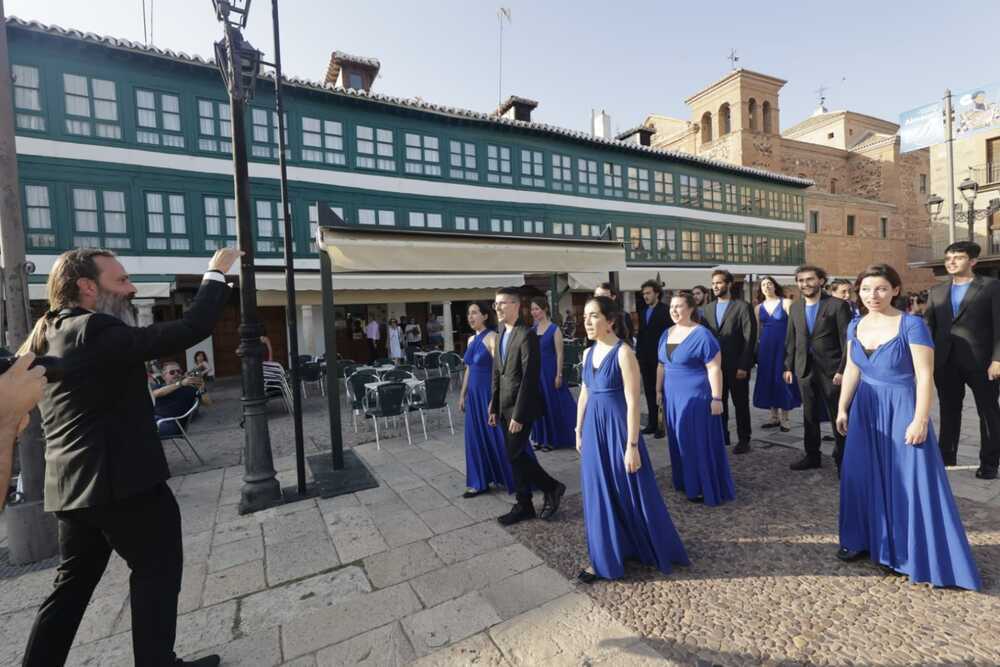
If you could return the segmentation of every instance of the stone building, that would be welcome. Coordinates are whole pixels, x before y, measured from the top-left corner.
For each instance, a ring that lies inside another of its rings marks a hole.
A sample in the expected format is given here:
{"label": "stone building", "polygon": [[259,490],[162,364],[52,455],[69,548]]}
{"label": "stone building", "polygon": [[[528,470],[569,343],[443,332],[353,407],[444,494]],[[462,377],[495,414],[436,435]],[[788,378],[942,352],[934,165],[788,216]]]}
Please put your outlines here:
{"label": "stone building", "polygon": [[[833,276],[854,276],[871,262],[884,261],[899,269],[907,289],[920,289],[934,283],[930,270],[910,266],[931,259],[930,223],[924,204],[928,194],[929,156],[927,149],[901,154],[896,123],[850,111],[829,111],[821,105],[812,116],[782,131],[779,94],[785,80],[740,68],[684,100],[691,110],[690,121],[649,114],[643,125],[654,129],[653,146],[812,180],[816,185],[806,192],[806,260],[824,266]],[[740,204],[745,211],[771,203],[748,200]]]}

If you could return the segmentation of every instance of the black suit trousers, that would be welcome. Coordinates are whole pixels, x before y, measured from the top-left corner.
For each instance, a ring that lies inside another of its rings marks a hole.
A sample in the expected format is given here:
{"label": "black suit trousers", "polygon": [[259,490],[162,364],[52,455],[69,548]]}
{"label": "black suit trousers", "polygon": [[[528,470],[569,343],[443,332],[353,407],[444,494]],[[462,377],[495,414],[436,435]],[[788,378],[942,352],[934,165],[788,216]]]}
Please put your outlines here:
{"label": "black suit trousers", "polygon": [[[825,415],[829,415],[830,421],[835,423],[840,395],[840,386],[833,384],[832,378],[820,371],[811,370],[805,377],[797,378],[802,402],[804,426],[804,445],[806,456],[818,461],[821,456],[821,437],[820,424]],[[838,467],[842,461],[844,446],[844,438],[836,429],[834,424],[835,449],[833,455]]]}
{"label": "black suit trousers", "polygon": [[148,492],[107,505],[57,512],[59,541],[61,559],[53,591],[40,608],[30,634],[23,663],[24,667],[50,667],[64,664],[87,606],[114,549],[130,567],[130,591],[134,660],[135,664],[153,667],[173,665],[176,659],[173,650],[176,630],[177,602],[181,584],[183,561],[180,512],[174,496],[166,483],[160,483]]}
{"label": "black suit trousers", "polygon": [[736,379],[736,369],[723,371],[723,394],[722,398],[723,410],[722,416],[726,446],[731,445],[728,426],[729,422],[729,402],[731,397],[735,412],[737,428],[738,443],[749,443],[751,436],[749,374],[746,378]]}
{"label": "black suit trousers", "polygon": [[515,434],[509,431],[509,417],[501,417],[501,423],[506,441],[506,452],[511,465],[514,479],[516,497],[519,504],[526,506],[532,505],[532,489],[536,488],[548,494],[556,488],[557,482],[541,467],[536,458],[529,453],[530,445],[531,422],[523,423],[521,431]]}
{"label": "black suit trousers", "polygon": [[934,377],[940,404],[940,422],[939,446],[944,459],[955,458],[961,426],[963,405],[967,384],[972,391],[980,421],[980,465],[984,468],[996,469],[1000,462],[1000,382],[988,380],[985,367],[968,360],[955,359],[958,355],[950,354],[948,362],[935,371]]}
{"label": "black suit trousers", "polygon": [[644,393],[646,398],[648,415],[648,427],[655,427],[659,432],[659,408],[656,402],[656,381],[658,362],[651,364],[640,362],[640,370]]}

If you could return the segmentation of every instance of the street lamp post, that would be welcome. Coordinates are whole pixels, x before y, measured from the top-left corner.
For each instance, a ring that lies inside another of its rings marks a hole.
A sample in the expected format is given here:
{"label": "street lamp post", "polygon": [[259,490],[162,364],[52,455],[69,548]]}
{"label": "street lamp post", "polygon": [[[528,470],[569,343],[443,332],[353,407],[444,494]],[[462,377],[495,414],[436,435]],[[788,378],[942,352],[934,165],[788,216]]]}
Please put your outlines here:
{"label": "street lamp post", "polygon": [[975,180],[967,177],[961,183],[958,187],[958,189],[966,203],[967,209],[968,241],[974,242],[975,238],[974,233],[975,212],[974,205],[979,186]]}
{"label": "street lamp post", "polygon": [[[958,189],[966,203],[966,211],[968,230],[968,241],[975,242],[974,227],[976,220],[989,218],[1000,211],[1000,198],[995,198],[991,200],[986,208],[977,210],[974,206],[979,187],[977,182],[970,178],[965,178],[958,187]],[[931,194],[925,203],[925,207],[932,220],[937,218],[941,212],[944,201],[941,197],[935,194]],[[991,239],[989,245],[990,254],[996,253],[997,249]],[[992,235],[988,233],[986,238],[990,239]]]}
{"label": "street lamp post", "polygon": [[244,105],[251,99],[259,70],[261,54],[242,38],[241,29],[245,27],[250,0],[213,0],[217,17],[223,25],[225,38],[215,44],[216,60],[229,95],[230,102],[238,244],[241,251],[240,294],[241,320],[239,328],[240,344],[237,353],[241,361],[245,472],[238,512],[243,514],[259,510],[281,502],[281,490],[275,475],[268,428],[262,366],[263,357],[262,332],[257,309],[249,182],[244,121]]}

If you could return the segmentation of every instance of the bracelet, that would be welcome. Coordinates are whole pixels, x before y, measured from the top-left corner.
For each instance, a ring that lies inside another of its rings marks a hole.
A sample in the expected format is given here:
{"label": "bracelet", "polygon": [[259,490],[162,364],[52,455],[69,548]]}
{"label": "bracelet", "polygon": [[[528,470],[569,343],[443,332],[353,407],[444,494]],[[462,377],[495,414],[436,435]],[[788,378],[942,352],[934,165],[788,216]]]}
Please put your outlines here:
{"label": "bracelet", "polygon": [[723,399],[714,397],[710,400],[713,402],[722,402],[722,400]]}

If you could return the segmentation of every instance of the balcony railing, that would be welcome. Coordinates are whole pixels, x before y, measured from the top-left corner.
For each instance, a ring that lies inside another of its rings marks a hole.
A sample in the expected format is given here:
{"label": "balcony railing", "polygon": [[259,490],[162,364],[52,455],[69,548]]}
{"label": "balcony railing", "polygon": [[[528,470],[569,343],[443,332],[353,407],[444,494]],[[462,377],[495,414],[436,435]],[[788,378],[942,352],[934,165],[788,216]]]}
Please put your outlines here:
{"label": "balcony railing", "polygon": [[992,162],[979,165],[974,167],[970,167],[970,177],[982,186],[996,184],[1000,184],[1000,162]]}

